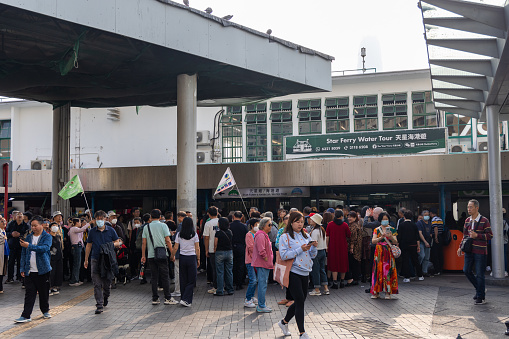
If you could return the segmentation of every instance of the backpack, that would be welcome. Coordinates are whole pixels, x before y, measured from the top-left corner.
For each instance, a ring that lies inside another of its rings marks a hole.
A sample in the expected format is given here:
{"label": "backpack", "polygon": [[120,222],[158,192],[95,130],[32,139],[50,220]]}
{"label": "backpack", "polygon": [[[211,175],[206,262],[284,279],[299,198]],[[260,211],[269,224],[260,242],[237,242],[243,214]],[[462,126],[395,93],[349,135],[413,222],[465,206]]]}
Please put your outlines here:
{"label": "backpack", "polygon": [[143,228],[144,228],[146,224],[145,224],[138,228],[138,231],[135,243],[136,249],[141,251],[142,249],[142,240],[143,240],[142,236],[143,232]]}

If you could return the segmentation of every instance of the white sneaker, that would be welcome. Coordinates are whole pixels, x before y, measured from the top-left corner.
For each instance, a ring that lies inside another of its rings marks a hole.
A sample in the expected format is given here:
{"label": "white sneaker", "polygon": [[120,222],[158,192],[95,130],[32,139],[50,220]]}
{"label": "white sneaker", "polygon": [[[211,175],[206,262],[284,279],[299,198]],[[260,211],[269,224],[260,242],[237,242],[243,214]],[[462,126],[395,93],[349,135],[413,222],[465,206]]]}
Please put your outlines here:
{"label": "white sneaker", "polygon": [[284,324],[282,320],[281,320],[277,322],[282,331],[285,337],[286,336],[291,336],[291,332],[289,331],[288,324]]}
{"label": "white sneaker", "polygon": [[165,289],[162,287],[158,287],[157,291],[158,289],[158,291],[162,291]]}
{"label": "white sneaker", "polygon": [[306,332],[301,335],[300,336],[299,338],[302,339],[311,339],[307,333]]}
{"label": "white sneaker", "polygon": [[309,292],[309,295],[312,296],[320,296],[323,294],[319,291],[318,291],[312,290],[314,291]]}
{"label": "white sneaker", "polygon": [[180,300],[180,304],[183,306],[187,307],[191,307],[192,304],[189,303],[183,300]]}
{"label": "white sneaker", "polygon": [[255,308],[256,306],[253,301],[254,300],[248,300],[250,301],[245,300],[244,305],[244,307],[249,308]]}
{"label": "white sneaker", "polygon": [[172,295],[170,296],[175,297],[181,297],[181,293],[179,292],[174,292],[170,294]]}
{"label": "white sneaker", "polygon": [[256,306],[258,303],[258,299],[254,297],[252,297],[251,300]]}
{"label": "white sneaker", "polygon": [[176,300],[172,298],[168,299],[170,300],[166,299],[165,298],[164,305],[175,305],[180,303],[176,301]]}
{"label": "white sneaker", "polygon": [[212,288],[207,291],[209,294],[215,294],[217,290],[218,289]]}
{"label": "white sneaker", "polygon": [[410,281],[411,280],[406,278],[404,279],[403,280],[404,283],[409,283]]}
{"label": "white sneaker", "polygon": [[424,277],[422,276],[418,278],[419,281],[423,281],[424,279]]}

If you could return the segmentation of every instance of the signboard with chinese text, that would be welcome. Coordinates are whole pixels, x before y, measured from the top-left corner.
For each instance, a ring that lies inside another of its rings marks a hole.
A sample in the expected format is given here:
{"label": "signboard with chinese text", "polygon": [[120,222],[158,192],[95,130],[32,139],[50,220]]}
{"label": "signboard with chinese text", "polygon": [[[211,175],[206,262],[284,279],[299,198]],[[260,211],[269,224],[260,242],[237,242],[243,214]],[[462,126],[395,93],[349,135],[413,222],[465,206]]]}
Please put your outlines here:
{"label": "signboard with chinese text", "polygon": [[227,193],[221,195],[221,193],[215,196],[216,199],[233,198],[240,198],[240,193],[242,196],[242,198],[268,198],[279,197],[283,198],[298,197],[310,197],[310,187],[272,187],[270,188],[239,188],[241,189],[234,188]]}

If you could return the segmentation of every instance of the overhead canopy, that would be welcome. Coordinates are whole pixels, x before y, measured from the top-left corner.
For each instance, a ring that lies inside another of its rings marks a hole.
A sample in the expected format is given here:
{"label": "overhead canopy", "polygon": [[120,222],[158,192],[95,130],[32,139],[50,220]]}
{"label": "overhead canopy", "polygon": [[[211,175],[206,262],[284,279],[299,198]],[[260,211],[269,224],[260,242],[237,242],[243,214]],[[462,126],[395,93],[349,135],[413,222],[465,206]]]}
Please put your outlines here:
{"label": "overhead canopy", "polygon": [[505,0],[426,0],[419,3],[422,12],[431,73],[434,101],[437,109],[472,117],[485,119],[485,106],[490,105],[500,106],[500,120],[509,120],[509,107],[506,102],[509,91],[509,47],[506,43],[508,28],[506,20],[509,9]]}
{"label": "overhead canopy", "polygon": [[109,0],[49,0],[44,2],[36,0],[0,0],[0,95],[46,102],[57,106],[68,102],[77,107],[102,107],[142,105],[167,106],[176,105],[176,77],[180,74],[198,74],[198,105],[215,106],[258,100],[295,93],[331,90],[330,64],[332,57],[167,0],[124,0],[120,2]]}

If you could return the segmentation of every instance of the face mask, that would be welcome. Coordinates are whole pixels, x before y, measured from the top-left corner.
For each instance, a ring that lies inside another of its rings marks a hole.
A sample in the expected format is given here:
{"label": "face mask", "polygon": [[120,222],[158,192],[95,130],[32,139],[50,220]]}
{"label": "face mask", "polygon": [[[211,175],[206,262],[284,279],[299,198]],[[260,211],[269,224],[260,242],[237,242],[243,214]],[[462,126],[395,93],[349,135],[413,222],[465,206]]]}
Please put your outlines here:
{"label": "face mask", "polygon": [[430,216],[425,216],[422,218],[426,221],[428,221],[430,218]]}
{"label": "face mask", "polygon": [[103,221],[105,220],[97,220],[96,223],[97,227],[101,228],[104,227],[105,222]]}
{"label": "face mask", "polygon": [[51,232],[56,233],[58,232],[59,228],[58,226],[52,226],[51,228]]}
{"label": "face mask", "polygon": [[389,225],[389,221],[387,220],[382,220],[381,223],[381,225],[385,226]]}
{"label": "face mask", "polygon": [[117,219],[112,219],[111,222],[114,226],[117,222]]}
{"label": "face mask", "polygon": [[259,227],[257,226],[252,229],[256,232],[260,231],[259,230]]}
{"label": "face mask", "polygon": [[142,225],[138,223],[139,224],[134,224],[135,229],[136,228],[138,228]]}

